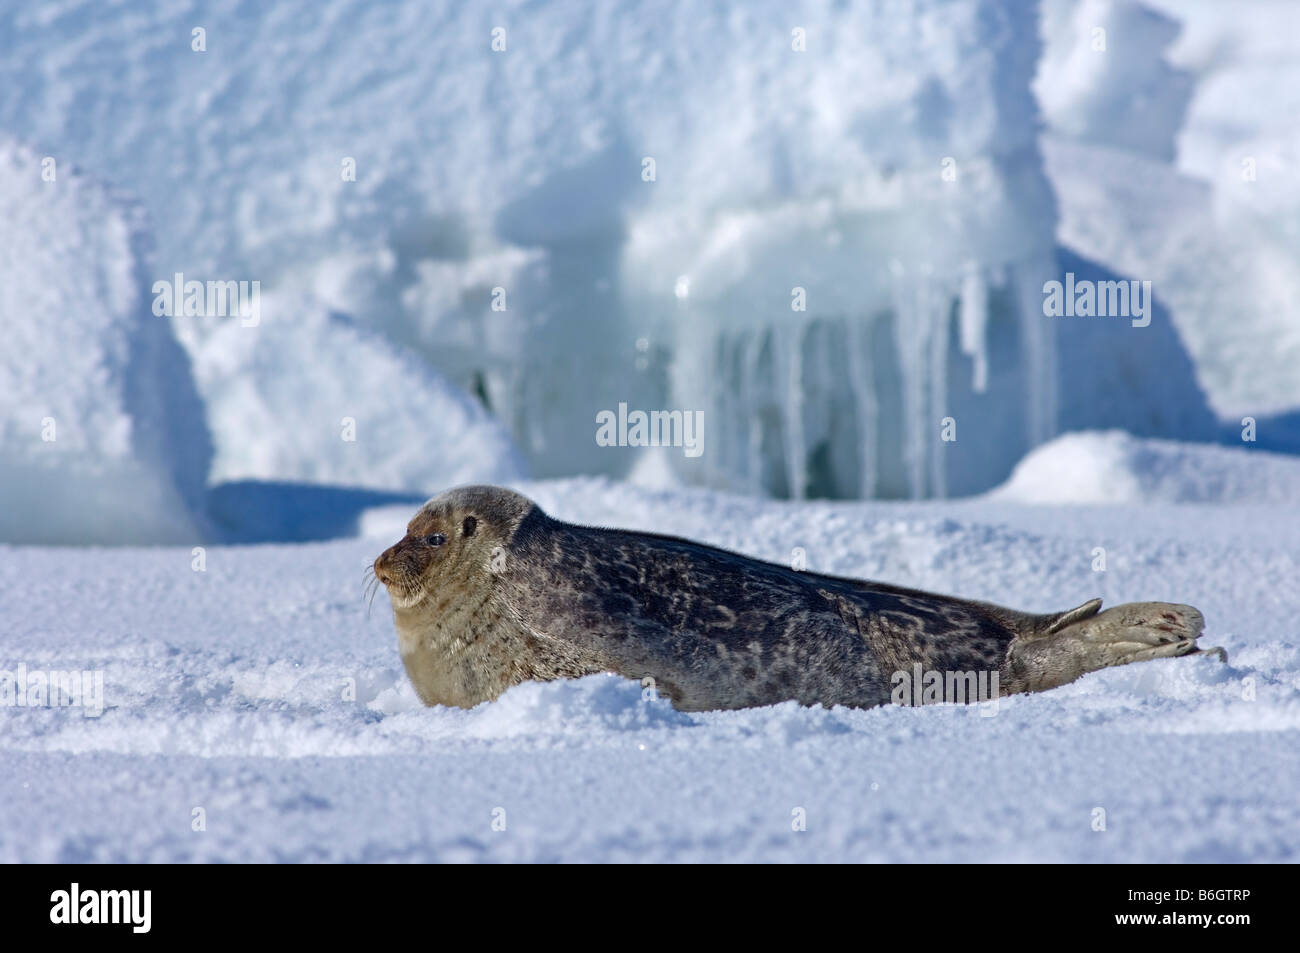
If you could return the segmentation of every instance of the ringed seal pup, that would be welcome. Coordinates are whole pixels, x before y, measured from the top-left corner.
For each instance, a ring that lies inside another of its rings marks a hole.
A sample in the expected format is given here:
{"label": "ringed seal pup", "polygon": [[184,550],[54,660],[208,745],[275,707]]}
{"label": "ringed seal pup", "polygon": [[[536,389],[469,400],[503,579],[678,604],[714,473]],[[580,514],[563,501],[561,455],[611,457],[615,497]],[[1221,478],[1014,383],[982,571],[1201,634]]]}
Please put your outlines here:
{"label": "ringed seal pup", "polygon": [[548,680],[608,672],[639,680],[649,677],[677,709],[688,710],[738,709],[784,702],[868,707],[890,702],[897,672],[996,673],[998,695],[1052,689],[1103,667],[1196,653],[1204,617],[1190,605],[1136,602],[1102,611],[1100,598],[1064,612],[1037,614],[885,584],[797,571],[680,538],[568,524],[551,518],[525,496],[491,485],[453,489],[427,502],[410,521],[406,536],[374,560],[374,574],[391,596],[402,661],[423,703],[472,707],[525,680]]}

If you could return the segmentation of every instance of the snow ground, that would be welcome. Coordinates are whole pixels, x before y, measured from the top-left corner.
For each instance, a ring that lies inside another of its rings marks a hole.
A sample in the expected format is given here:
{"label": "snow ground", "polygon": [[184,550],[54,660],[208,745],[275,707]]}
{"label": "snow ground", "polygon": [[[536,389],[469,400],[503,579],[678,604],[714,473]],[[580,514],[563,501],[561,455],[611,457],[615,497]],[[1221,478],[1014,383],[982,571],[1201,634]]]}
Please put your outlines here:
{"label": "snow ground", "polygon": [[[3,668],[104,670],[106,707],[97,719],[75,709],[1,709],[0,861],[724,861],[1295,861],[1300,849],[1300,595],[1300,523],[1288,505],[1032,505],[986,499],[915,503],[781,503],[692,490],[652,490],[582,478],[520,485],[554,516],[682,534],[777,561],[804,547],[810,570],[877,578],[1042,610],[1070,607],[1089,597],[1190,601],[1206,612],[1210,643],[1228,648],[1230,665],[1199,658],[1158,661],[1094,674],[1052,693],[1006,699],[991,717],[974,708],[802,709],[793,703],[745,712],[682,714],[613,675],[517,688],[473,711],[421,708],[403,676],[386,598],[381,592],[368,617],[362,601],[362,571],[412,510],[399,505],[366,514],[363,538],[294,545],[209,547],[205,572],[194,572],[189,548],[80,549],[0,547],[0,618],[5,620]],[[1107,549],[1107,571],[1091,571],[1097,546]],[[807,831],[791,830],[795,808],[806,809]],[[191,831],[192,811],[202,807],[207,830]],[[1095,809],[1105,809],[1105,831],[1092,830]],[[497,808],[505,809],[506,830],[491,827]],[[343,700],[348,679],[355,679],[356,701]]]}

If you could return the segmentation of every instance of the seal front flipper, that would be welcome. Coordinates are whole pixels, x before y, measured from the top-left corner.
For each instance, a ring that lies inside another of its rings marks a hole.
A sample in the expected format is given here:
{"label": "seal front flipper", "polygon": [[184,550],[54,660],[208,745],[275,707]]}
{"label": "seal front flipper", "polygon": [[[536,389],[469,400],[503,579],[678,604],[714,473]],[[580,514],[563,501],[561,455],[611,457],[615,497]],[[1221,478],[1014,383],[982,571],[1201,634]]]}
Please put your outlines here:
{"label": "seal front flipper", "polygon": [[1008,693],[1046,690],[1072,681],[1089,672],[1137,661],[1202,653],[1225,655],[1221,649],[1199,650],[1196,643],[1204,628],[1204,616],[1192,606],[1166,603],[1129,603],[1099,613],[1100,600],[1095,600],[1062,614],[1030,634],[1022,635],[1012,643],[1004,667],[1004,690]]}

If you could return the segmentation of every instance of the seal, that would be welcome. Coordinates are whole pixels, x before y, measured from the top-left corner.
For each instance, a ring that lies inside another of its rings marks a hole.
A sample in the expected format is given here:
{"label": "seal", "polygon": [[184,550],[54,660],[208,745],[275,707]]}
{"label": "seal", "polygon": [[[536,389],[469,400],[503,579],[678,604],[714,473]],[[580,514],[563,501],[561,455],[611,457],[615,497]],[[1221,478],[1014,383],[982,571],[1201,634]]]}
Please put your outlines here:
{"label": "seal", "polygon": [[983,673],[997,695],[1048,690],[1101,668],[1158,658],[1223,651],[1197,649],[1204,617],[1192,606],[1163,603],[1132,603],[1102,611],[1100,598],[1064,612],[1038,614],[881,583],[802,572],[676,537],[574,525],[551,518],[525,496],[493,485],[454,489],[427,502],[410,521],[405,537],[375,559],[373,572],[391,596],[401,658],[416,692],[425,704],[472,707],[525,680],[550,680],[606,672],[652,683],[678,710],[744,709],[792,700],[808,705],[870,707],[898,700],[899,676]]}

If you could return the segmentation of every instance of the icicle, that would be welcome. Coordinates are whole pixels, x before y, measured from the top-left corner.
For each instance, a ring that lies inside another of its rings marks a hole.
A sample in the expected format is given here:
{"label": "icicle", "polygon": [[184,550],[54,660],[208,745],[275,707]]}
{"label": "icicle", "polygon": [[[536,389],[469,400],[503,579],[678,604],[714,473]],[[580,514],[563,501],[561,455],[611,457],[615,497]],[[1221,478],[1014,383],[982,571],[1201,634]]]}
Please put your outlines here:
{"label": "icicle", "polygon": [[811,390],[815,395],[815,405],[819,411],[817,415],[817,432],[812,435],[814,446],[824,443],[828,448],[825,458],[826,471],[822,476],[825,484],[821,491],[832,493],[847,481],[847,476],[837,469],[838,458],[828,450],[835,437],[836,416],[834,408],[842,392],[842,380],[836,375],[833,363],[833,348],[842,348],[842,325],[836,321],[818,320],[810,323],[808,329],[810,341],[814,346],[815,360]]}
{"label": "icicle", "polygon": [[[942,418],[963,412],[952,405],[949,382],[951,351],[971,358],[971,391],[986,393],[991,386],[988,336],[1002,332],[990,326],[989,289],[996,271],[968,261],[958,274],[937,274],[891,262],[894,337],[891,354],[873,354],[875,314],[842,319],[800,317],[796,323],[747,324],[725,332],[699,315],[682,315],[670,378],[674,399],[684,407],[704,409],[713,421],[703,474],[695,464],[694,478],[760,495],[784,490],[791,499],[806,498],[810,488],[809,453],[830,435],[843,437],[846,423],[835,416],[847,403],[852,406],[856,462],[837,450],[829,458],[831,489],[872,498],[886,488],[914,499],[945,496],[959,482],[949,467],[949,449],[942,441]],[[1024,426],[1029,447],[1051,437],[1057,413],[1055,326],[1042,315],[1042,283],[1051,276],[1051,257],[1042,255],[1005,267],[1006,291],[1017,312],[1022,351]],[[502,401],[505,407],[526,418],[533,395],[526,390]],[[974,421],[964,432],[973,440],[981,427]],[[878,373],[892,363],[884,379]]]}
{"label": "icicle", "polygon": [[877,482],[876,459],[878,416],[878,402],[876,394],[870,342],[871,318],[848,319],[848,364],[850,372],[850,388],[854,403],[859,436],[859,496],[864,499],[871,499],[875,494]]}
{"label": "icicle", "polygon": [[987,288],[978,263],[972,259],[965,264],[961,288],[959,313],[960,345],[962,353],[973,359],[972,388],[975,393],[984,393],[987,387],[988,363],[987,338]]}
{"label": "icicle", "polygon": [[717,415],[712,430],[716,437],[722,437],[713,453],[705,452],[707,481],[710,486],[727,486],[734,445],[733,429],[726,423],[735,419],[737,408],[732,405],[732,392],[728,355],[730,342],[725,334],[717,334],[712,343],[713,363],[710,375],[710,391],[709,408],[706,412],[706,434],[709,428],[709,415]]}
{"label": "icicle", "polygon": [[759,496],[764,492],[762,460],[762,408],[767,395],[760,392],[757,384],[760,380],[760,364],[765,332],[754,330],[746,338],[740,355],[742,387],[741,408],[747,422],[747,440],[743,449],[745,453],[745,465],[751,493]]}
{"label": "icicle", "polygon": [[932,495],[939,498],[946,497],[946,458],[940,438],[940,421],[947,413],[947,382],[950,320],[953,295],[947,284],[929,277],[925,279],[929,301],[930,358],[929,373],[929,413],[921,425],[922,441],[930,463],[930,487]]}
{"label": "icicle", "polygon": [[925,433],[927,410],[926,372],[931,316],[927,298],[928,284],[924,281],[903,277],[901,264],[895,270],[895,341],[901,380],[902,402],[901,414],[902,454],[909,496],[914,499],[923,498],[926,487],[926,448]]}
{"label": "icicle", "polygon": [[1022,343],[1022,365],[1024,369],[1027,393],[1027,437],[1029,446],[1034,447],[1055,434],[1058,404],[1055,339],[1055,329],[1044,314],[1042,289],[1045,281],[1050,279],[1053,269],[1050,259],[1039,257],[1015,265],[1011,273],[1018,309]]}
{"label": "icicle", "polygon": [[775,338],[774,352],[779,352],[785,372],[784,376],[785,388],[781,403],[785,431],[784,435],[785,465],[790,499],[804,499],[807,465],[803,415],[803,364],[802,355],[805,326],[801,323],[791,328],[780,328]]}
{"label": "icicle", "polygon": [[715,419],[727,432],[719,446],[717,479],[730,489],[740,485],[744,477],[741,467],[744,462],[744,422],[750,410],[746,400],[740,355],[746,343],[746,333],[742,331],[724,339],[720,357],[722,363],[716,372],[720,386]]}

